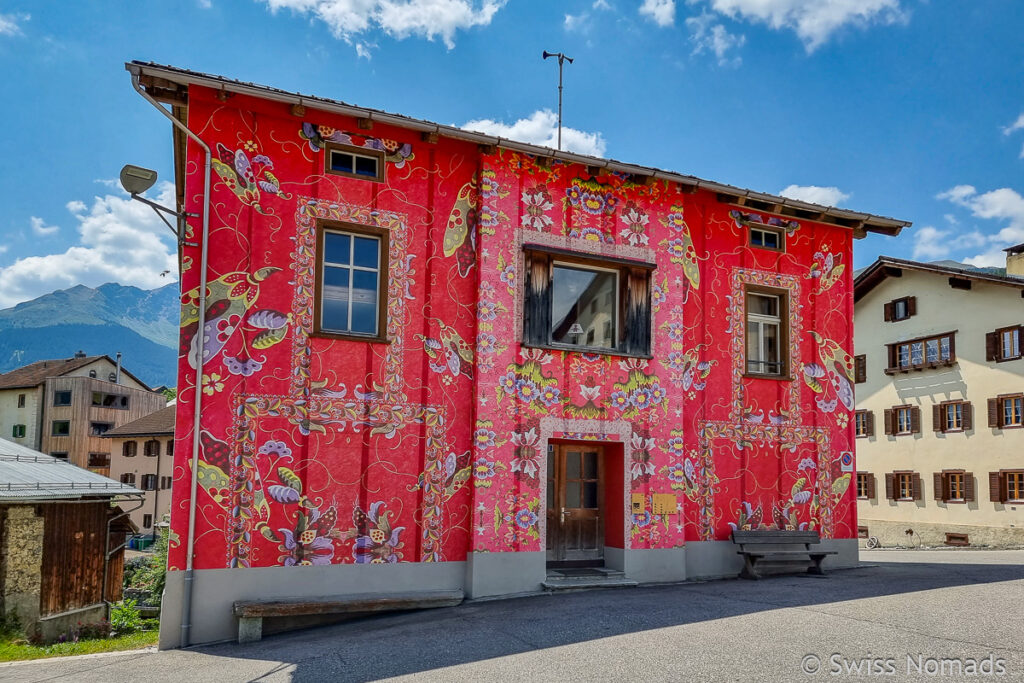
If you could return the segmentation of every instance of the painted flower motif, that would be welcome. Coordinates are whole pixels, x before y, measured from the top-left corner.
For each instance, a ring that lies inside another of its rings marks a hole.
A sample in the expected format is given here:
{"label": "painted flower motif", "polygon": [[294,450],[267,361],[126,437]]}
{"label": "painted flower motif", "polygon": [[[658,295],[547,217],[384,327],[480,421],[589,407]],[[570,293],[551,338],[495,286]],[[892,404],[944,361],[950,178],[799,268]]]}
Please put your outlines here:
{"label": "painted flower motif", "polygon": [[498,308],[496,302],[481,299],[477,305],[477,312],[478,320],[485,321],[492,321],[497,318]]}
{"label": "painted flower motif", "polygon": [[650,525],[652,518],[651,514],[647,511],[642,512],[644,513],[637,514],[633,514],[632,519],[634,526],[642,528]]}
{"label": "painted flower motif", "polygon": [[242,147],[246,152],[253,153],[257,151],[258,147],[257,143],[252,140],[248,140],[243,143]]}
{"label": "painted flower motif", "polygon": [[538,516],[528,508],[523,508],[515,513],[515,521],[516,525],[523,529],[529,528],[535,525],[538,520]]}
{"label": "painted flower motif", "polygon": [[330,565],[334,554],[334,548],[332,540],[327,537],[318,535],[314,529],[308,529],[297,538],[291,529],[282,528],[278,530],[284,538],[283,548],[288,554],[283,561],[283,566],[313,566]]}
{"label": "painted flower motif", "polygon": [[621,410],[627,409],[631,404],[629,395],[622,391],[616,391],[609,396],[609,400],[612,406]]}
{"label": "painted flower motif", "polygon": [[686,475],[685,470],[682,464],[673,464],[668,467],[666,473],[670,481],[674,483],[683,483],[686,479]]}
{"label": "painted flower motif", "polygon": [[655,473],[655,466],[651,458],[650,450],[654,445],[654,439],[634,433],[631,437],[632,454],[631,457],[632,461],[630,467],[631,479],[645,481]]}
{"label": "painted flower motif", "polygon": [[228,340],[233,334],[241,320],[240,316],[236,314],[232,314],[224,318],[216,321],[216,339],[221,345],[226,344]]}
{"label": "painted flower motif", "polygon": [[221,392],[224,388],[224,384],[221,380],[221,376],[217,373],[212,373],[208,375],[203,374],[202,379],[202,391],[204,394],[211,395]]}
{"label": "painted flower motif", "polygon": [[836,413],[836,420],[838,428],[846,428],[849,422],[849,417],[847,413],[843,412]]}
{"label": "painted flower motif", "polygon": [[262,445],[258,450],[258,454],[263,455],[275,455],[281,458],[287,459],[291,459],[292,451],[288,444],[282,441],[270,440]]}
{"label": "painted flower motif", "polygon": [[524,212],[521,221],[523,227],[541,231],[548,229],[553,225],[553,219],[544,213],[554,207],[550,195],[547,191],[546,185],[539,184],[530,191],[524,191],[522,197]]}
{"label": "painted flower motif", "polygon": [[681,322],[673,321],[668,323],[666,327],[669,338],[677,341],[683,339],[685,332],[685,325]]}
{"label": "painted flower motif", "polygon": [[531,428],[524,432],[513,432],[510,439],[516,447],[511,464],[511,472],[526,479],[536,481],[540,470],[540,453],[538,446],[540,440],[535,428]]}
{"label": "painted flower motif", "polygon": [[817,470],[817,466],[815,462],[810,458],[803,458],[798,465],[797,470],[799,472],[806,470],[815,471]]}
{"label": "painted flower motif", "polygon": [[630,397],[630,403],[638,409],[644,409],[649,407],[653,402],[653,398],[651,390],[645,387],[633,391]]}
{"label": "painted flower motif", "polygon": [[398,551],[405,545],[399,538],[405,527],[391,527],[389,517],[390,513],[380,511],[384,506],[384,501],[377,501],[371,505],[369,510],[365,514],[365,526],[360,525],[355,532],[363,534],[357,537],[352,550],[353,557],[356,563],[361,564],[372,563],[376,564],[391,563],[397,563],[402,557],[402,553]]}
{"label": "painted flower motif", "polygon": [[620,235],[633,246],[644,245],[648,245],[648,237],[645,233],[645,229],[649,221],[649,216],[632,202],[628,202],[620,215],[621,220],[626,225]]}
{"label": "painted flower motif", "polygon": [[[493,357],[486,356],[479,358],[478,357],[476,366],[478,371],[483,374],[489,373],[490,371],[494,369],[495,365]],[[454,378],[450,375],[444,375],[441,380],[451,380],[446,383],[454,383]]]}
{"label": "painted flower motif", "polygon": [[667,359],[667,365],[670,370],[678,371],[683,369],[687,362],[687,360],[684,353],[680,352],[669,352]]}
{"label": "painted flower motif", "polygon": [[570,231],[570,237],[595,242],[606,242],[610,243],[612,240],[610,236],[606,235],[601,231],[592,227],[584,227],[580,228],[575,228]]}
{"label": "painted flower motif", "polygon": [[684,473],[687,479],[691,481],[695,481],[695,468],[691,460],[685,460],[684,463]]}
{"label": "painted flower motif", "polygon": [[248,377],[262,369],[264,361],[260,361],[250,358],[243,358],[228,356],[224,356],[224,362],[227,369],[232,375]]}
{"label": "painted flower motif", "polygon": [[499,272],[499,279],[510,288],[515,286],[516,276],[516,269],[514,264],[508,264]]}
{"label": "painted flower motif", "polygon": [[501,192],[501,188],[494,178],[489,175],[485,175],[480,179],[479,192],[481,197],[486,198],[497,197]]}
{"label": "painted flower motif", "polygon": [[668,252],[671,258],[678,259],[684,258],[686,254],[686,246],[683,240],[679,238],[675,238],[666,242]]}
{"label": "painted flower motif", "polygon": [[652,285],[651,294],[652,304],[654,307],[658,307],[667,300],[667,294],[660,284],[655,283]]}
{"label": "painted flower motif", "polygon": [[479,449],[485,449],[496,445],[495,441],[496,433],[492,430],[485,428],[478,428],[474,434],[474,440]]}
{"label": "painted flower motif", "polygon": [[683,217],[683,213],[680,211],[670,213],[666,216],[664,222],[666,226],[677,231],[687,230],[687,225]]}
{"label": "painted flower motif", "polygon": [[495,292],[495,287],[489,282],[485,281],[480,283],[478,291],[479,291],[479,299],[489,300],[494,298]]}
{"label": "painted flower motif", "polygon": [[517,377],[514,372],[509,372],[499,378],[499,385],[506,394],[513,394],[516,390]]}
{"label": "painted flower motif", "polygon": [[526,379],[518,379],[516,383],[516,394],[519,399],[529,402],[537,398],[538,392],[536,385],[533,381]]}
{"label": "painted flower motif", "polygon": [[501,212],[490,206],[484,204],[481,208],[478,214],[478,222],[481,227],[490,228],[496,227],[499,224],[501,216]]}
{"label": "painted flower motif", "polygon": [[473,469],[473,474],[476,479],[488,479],[494,477],[496,473],[495,468],[495,463],[482,457],[475,461]]}
{"label": "painted flower motif", "polygon": [[653,383],[648,388],[652,403],[656,405],[660,404],[666,398],[666,391],[657,383]]}
{"label": "painted flower motif", "polygon": [[679,456],[683,454],[685,449],[684,439],[680,436],[676,436],[669,439],[664,449],[673,456]]}
{"label": "painted flower motif", "polygon": [[477,339],[477,354],[487,354],[494,353],[496,349],[497,339],[493,334],[485,333],[479,333]]}
{"label": "painted flower motif", "polygon": [[561,393],[559,388],[553,385],[549,385],[542,388],[540,395],[540,400],[547,406],[552,406],[559,402],[561,398]]}
{"label": "painted flower motif", "polygon": [[583,192],[580,197],[580,206],[588,213],[595,215],[599,215],[604,212],[607,202],[606,197],[600,194],[589,192]]}
{"label": "painted flower motif", "polygon": [[596,401],[599,397],[602,386],[598,385],[589,386],[585,384],[579,386],[579,390],[584,399],[588,401]]}
{"label": "painted flower motif", "polygon": [[792,496],[793,502],[797,504],[805,504],[810,500],[812,496],[812,492],[808,490],[805,490],[798,492]]}

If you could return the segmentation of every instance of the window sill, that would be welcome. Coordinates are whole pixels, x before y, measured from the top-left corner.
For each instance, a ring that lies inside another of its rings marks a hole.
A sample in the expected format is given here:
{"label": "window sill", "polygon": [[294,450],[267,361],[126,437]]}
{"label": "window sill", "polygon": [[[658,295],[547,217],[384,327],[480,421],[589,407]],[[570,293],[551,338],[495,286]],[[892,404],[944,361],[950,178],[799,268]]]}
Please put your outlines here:
{"label": "window sill", "polygon": [[314,331],[309,334],[309,338],[359,342],[375,344],[390,344],[391,340],[385,336],[370,336],[354,334],[337,333],[318,331]]}
{"label": "window sill", "polygon": [[855,439],[865,439],[869,438],[869,435],[863,434],[865,435],[855,435]]}
{"label": "window sill", "polygon": [[893,502],[917,502],[917,500],[913,498],[898,498],[893,500],[895,501]]}
{"label": "window sill", "polygon": [[777,375],[758,373],[744,372],[742,376],[746,379],[760,379],[780,381],[793,381],[795,378],[791,375],[781,374]]}
{"label": "window sill", "polygon": [[1019,360],[1024,357],[1024,356],[1018,355],[1019,356],[1007,357],[997,357],[995,360],[996,363],[1010,362],[1014,361]]}
{"label": "window sill", "polygon": [[947,500],[940,501],[946,504],[966,504],[967,501],[963,499],[951,499]]}
{"label": "window sill", "polygon": [[634,358],[649,360],[653,360],[653,355],[649,354],[640,354],[630,353],[619,350],[581,346],[571,345],[549,344],[532,344],[525,342],[520,343],[525,348],[534,348],[553,351],[570,352],[585,354],[619,357]]}
{"label": "window sill", "polygon": [[956,358],[951,360],[927,363],[912,366],[887,368],[883,371],[886,375],[903,374],[909,374],[910,372],[921,371],[928,369],[933,369],[943,367],[950,367],[957,364]]}
{"label": "window sill", "polygon": [[998,428],[1001,429],[1019,429],[1023,427],[1024,427],[1024,425],[1018,424],[1014,424],[1016,425],[1003,425]]}

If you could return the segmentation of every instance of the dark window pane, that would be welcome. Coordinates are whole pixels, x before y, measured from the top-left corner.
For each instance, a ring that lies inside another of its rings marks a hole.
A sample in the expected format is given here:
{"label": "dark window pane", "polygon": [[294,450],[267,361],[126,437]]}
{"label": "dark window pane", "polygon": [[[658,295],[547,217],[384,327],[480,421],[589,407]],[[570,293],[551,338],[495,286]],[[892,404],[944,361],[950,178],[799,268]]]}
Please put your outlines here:
{"label": "dark window pane", "polygon": [[348,153],[337,151],[331,151],[331,170],[347,173],[354,173],[355,169],[354,155]]}
{"label": "dark window pane", "polygon": [[321,328],[338,331],[345,331],[349,330],[348,315],[350,269],[346,268],[324,267],[324,284],[321,299],[322,312],[321,317]]}
{"label": "dark window pane", "polygon": [[376,318],[377,314],[377,273],[362,271],[353,271],[352,308],[352,331],[356,332],[374,334],[377,330]]}
{"label": "dark window pane", "polygon": [[607,333],[616,329],[616,317],[615,296],[617,284],[617,273],[609,271],[598,271],[562,266],[554,266],[552,280],[552,340],[558,343],[571,344],[583,344],[589,337],[592,330],[594,335],[590,345],[602,348],[615,348],[616,340]]}
{"label": "dark window pane", "polygon": [[326,232],[324,232],[324,261],[330,263],[347,265],[350,261],[350,251],[351,235]]}
{"label": "dark window pane", "polygon": [[358,156],[355,158],[356,168],[355,173],[363,176],[376,177],[378,173],[378,159]]}
{"label": "dark window pane", "polygon": [[598,486],[597,482],[584,482],[584,502],[583,507],[593,509],[598,508]]}
{"label": "dark window pane", "polygon": [[598,454],[595,452],[588,452],[584,454],[584,478],[589,479],[598,479]]}
{"label": "dark window pane", "polygon": [[580,482],[566,482],[566,508],[581,508],[581,499]]}
{"label": "dark window pane", "polygon": [[756,294],[749,294],[747,300],[748,314],[753,314],[771,316],[779,316],[779,300],[776,296]]}
{"label": "dark window pane", "polygon": [[353,265],[362,267],[375,269],[379,267],[378,257],[379,249],[379,240],[374,238],[358,237],[354,237],[354,260]]}
{"label": "dark window pane", "polygon": [[778,236],[776,233],[770,232],[763,232],[763,245],[768,248],[776,249],[779,247]]}
{"label": "dark window pane", "polygon": [[758,230],[751,230],[751,242],[752,246],[764,246],[762,236],[763,238],[763,233]]}
{"label": "dark window pane", "polygon": [[321,328],[325,330],[342,331],[348,331],[348,302],[344,300],[332,299],[323,299],[322,305]]}
{"label": "dark window pane", "polygon": [[580,459],[581,453],[573,451],[566,454],[566,479],[579,479],[581,475]]}

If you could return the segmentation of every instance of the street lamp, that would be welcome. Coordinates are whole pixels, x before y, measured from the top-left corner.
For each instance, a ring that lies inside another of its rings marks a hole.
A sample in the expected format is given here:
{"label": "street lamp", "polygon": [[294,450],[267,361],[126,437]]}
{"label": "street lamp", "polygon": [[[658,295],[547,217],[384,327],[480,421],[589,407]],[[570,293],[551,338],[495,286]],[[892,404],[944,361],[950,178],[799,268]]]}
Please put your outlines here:
{"label": "street lamp", "polygon": [[[174,211],[140,195],[155,185],[158,175],[156,171],[129,164],[121,169],[119,177],[122,187],[132,198],[151,207],[174,234],[179,244],[186,244],[191,246],[196,244],[184,242],[182,227],[187,217],[198,217],[199,214]],[[165,218],[164,214],[174,216],[178,222],[178,228],[174,226]]]}

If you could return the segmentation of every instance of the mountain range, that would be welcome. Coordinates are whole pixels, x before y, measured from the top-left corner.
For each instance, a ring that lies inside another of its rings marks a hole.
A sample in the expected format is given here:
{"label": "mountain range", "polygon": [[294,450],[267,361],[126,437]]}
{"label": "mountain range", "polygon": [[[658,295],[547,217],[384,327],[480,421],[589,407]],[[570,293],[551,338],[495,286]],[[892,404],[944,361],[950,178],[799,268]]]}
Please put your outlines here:
{"label": "mountain range", "polygon": [[81,285],[53,292],[0,311],[0,374],[37,360],[72,357],[79,349],[89,355],[106,354],[112,357],[121,352],[124,367],[151,386],[175,386],[179,313],[178,283],[173,282],[152,291],[111,283],[92,288]]}

